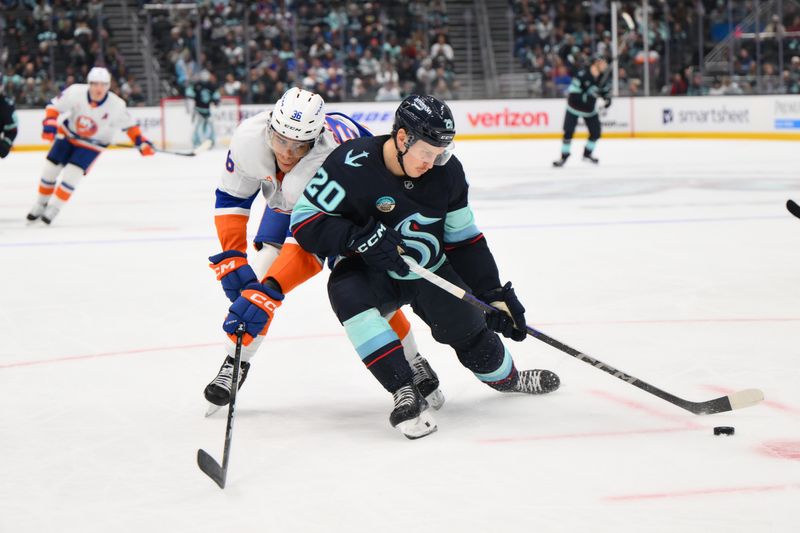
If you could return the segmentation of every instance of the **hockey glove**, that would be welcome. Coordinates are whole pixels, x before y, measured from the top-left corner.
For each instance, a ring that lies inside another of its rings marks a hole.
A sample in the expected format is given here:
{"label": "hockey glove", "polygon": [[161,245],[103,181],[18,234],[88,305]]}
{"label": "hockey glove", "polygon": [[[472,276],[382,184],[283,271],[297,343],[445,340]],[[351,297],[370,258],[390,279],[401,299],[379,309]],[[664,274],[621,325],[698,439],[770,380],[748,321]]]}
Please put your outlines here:
{"label": "hockey glove", "polygon": [[497,311],[486,314],[486,322],[489,329],[500,333],[504,336],[518,342],[526,339],[525,309],[515,295],[511,282],[507,282],[504,286],[489,291],[480,295],[480,299],[495,307]]}
{"label": "hockey glove", "polygon": [[57,133],[57,119],[54,117],[47,117],[43,122],[43,130],[41,136],[42,139],[49,142],[53,142]]}
{"label": "hockey glove", "polygon": [[209,257],[210,264],[209,267],[213,269],[218,279],[221,283],[224,291],[229,300],[233,302],[238,298],[243,287],[258,280],[252,268],[248,263],[246,254],[237,250],[229,250]]}
{"label": "hockey glove", "polygon": [[603,107],[604,109],[608,109],[611,106],[612,100],[611,96],[607,95],[604,95],[603,98],[604,102]]}
{"label": "hockey glove", "polygon": [[243,337],[243,345],[248,346],[254,338],[266,331],[268,323],[273,317],[275,310],[281,305],[284,295],[276,290],[266,285],[255,282],[247,285],[242,292],[241,296],[230,306],[228,315],[223,324],[223,329],[235,343],[236,339],[235,331],[240,323],[245,324],[245,333]]}
{"label": "hockey glove", "polygon": [[371,219],[366,225],[354,234],[348,244],[348,249],[358,253],[367,264],[373,268],[382,272],[392,271],[401,276],[409,274],[409,266],[402,260],[398,248],[403,242],[401,234],[392,228],[387,227],[382,223]]}
{"label": "hockey glove", "polygon": [[137,137],[136,144],[139,151],[142,156],[152,156],[156,153],[154,147],[150,141],[145,138],[140,136],[141,137]]}

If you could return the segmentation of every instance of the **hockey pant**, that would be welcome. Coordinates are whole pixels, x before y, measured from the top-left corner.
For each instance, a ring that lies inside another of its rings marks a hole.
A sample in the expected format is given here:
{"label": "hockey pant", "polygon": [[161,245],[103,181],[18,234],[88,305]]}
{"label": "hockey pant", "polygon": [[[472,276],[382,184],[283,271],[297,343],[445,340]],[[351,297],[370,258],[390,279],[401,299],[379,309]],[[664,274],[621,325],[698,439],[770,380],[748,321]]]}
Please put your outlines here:
{"label": "hockey pant", "polygon": [[[48,154],[40,179],[37,202],[43,205],[48,205],[60,207],[69,200],[86,173],[99,155],[99,151],[81,146],[77,146],[62,138],[56,140]],[[59,183],[58,174],[62,175]]]}
{"label": "hockey pant", "polygon": [[[590,155],[593,151],[597,142],[601,136],[601,124],[598,114],[582,117],[587,127],[589,134],[584,153]],[[563,129],[564,132],[561,151],[564,156],[570,153],[571,142],[580,117],[568,110],[565,114]]]}
{"label": "hockey pant", "polygon": [[202,144],[207,139],[211,140],[212,145],[216,144],[216,135],[211,116],[203,116],[202,114],[195,112],[193,117],[194,127],[192,137],[192,143],[195,148]]}
{"label": "hockey pant", "polygon": [[[431,328],[432,336],[437,342],[451,346],[455,351],[461,363],[480,380],[493,387],[500,387],[514,378],[516,371],[512,358],[496,334],[487,329],[484,313],[457,299],[425,280],[396,280],[367,266],[359,257],[351,257],[339,261],[329,279],[328,290],[332,307],[362,361],[386,390],[392,392],[412,381],[412,371],[404,358],[401,342],[381,313],[410,304],[417,315]],[[435,271],[440,276],[463,288],[468,288],[448,262]]]}

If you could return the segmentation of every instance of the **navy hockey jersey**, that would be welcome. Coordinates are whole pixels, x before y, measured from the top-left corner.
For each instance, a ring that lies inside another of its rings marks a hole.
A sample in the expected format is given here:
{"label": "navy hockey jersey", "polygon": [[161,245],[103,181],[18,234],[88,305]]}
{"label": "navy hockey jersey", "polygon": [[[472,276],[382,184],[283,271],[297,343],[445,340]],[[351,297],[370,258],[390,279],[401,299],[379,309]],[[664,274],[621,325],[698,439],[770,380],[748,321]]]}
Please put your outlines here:
{"label": "navy hockey jersey", "polygon": [[[394,176],[384,165],[382,148],[389,135],[353,139],[333,151],[308,185],[293,211],[291,221],[295,239],[306,250],[324,256],[346,255],[352,253],[346,248],[353,235],[373,218],[398,231],[403,236],[405,252],[424,267],[434,271],[449,260],[467,284],[477,293],[500,286],[496,265],[483,236],[477,227],[468,200],[468,187],[461,163],[454,155],[444,166],[435,166],[417,179]],[[417,275],[410,273],[403,279],[416,279]]]}

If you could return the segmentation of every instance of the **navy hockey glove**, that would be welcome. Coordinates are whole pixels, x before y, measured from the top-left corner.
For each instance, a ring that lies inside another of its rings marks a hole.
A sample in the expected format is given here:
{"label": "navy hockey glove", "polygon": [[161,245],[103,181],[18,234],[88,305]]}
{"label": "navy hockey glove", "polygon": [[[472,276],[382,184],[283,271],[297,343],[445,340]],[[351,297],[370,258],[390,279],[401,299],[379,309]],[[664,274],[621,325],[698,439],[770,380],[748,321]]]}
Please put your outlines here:
{"label": "navy hockey glove", "polygon": [[367,264],[373,268],[382,272],[392,271],[401,276],[409,274],[409,267],[403,260],[398,249],[403,243],[401,234],[392,228],[386,226],[382,223],[370,219],[366,226],[354,234],[348,244],[348,249],[358,253]]}
{"label": "navy hockey glove", "polygon": [[230,306],[228,314],[223,324],[223,329],[234,342],[236,341],[236,329],[240,323],[245,324],[245,333],[243,337],[243,345],[247,346],[259,335],[265,333],[276,309],[280,306],[284,297],[282,293],[267,285],[255,282],[247,285],[234,303]]}
{"label": "navy hockey glove", "polygon": [[236,250],[229,250],[209,257],[210,264],[209,267],[213,269],[218,279],[221,283],[224,291],[229,300],[233,302],[238,298],[243,287],[258,280],[253,270],[247,261],[246,254]]}
{"label": "navy hockey glove", "polygon": [[612,100],[611,96],[607,95],[603,95],[603,98],[604,102],[603,107],[604,109],[608,109],[611,106]]}
{"label": "navy hockey glove", "polygon": [[511,282],[508,282],[503,286],[481,294],[479,298],[499,310],[486,314],[486,322],[489,329],[500,333],[504,336],[518,342],[524,340],[527,335],[526,330],[525,309],[515,295]]}

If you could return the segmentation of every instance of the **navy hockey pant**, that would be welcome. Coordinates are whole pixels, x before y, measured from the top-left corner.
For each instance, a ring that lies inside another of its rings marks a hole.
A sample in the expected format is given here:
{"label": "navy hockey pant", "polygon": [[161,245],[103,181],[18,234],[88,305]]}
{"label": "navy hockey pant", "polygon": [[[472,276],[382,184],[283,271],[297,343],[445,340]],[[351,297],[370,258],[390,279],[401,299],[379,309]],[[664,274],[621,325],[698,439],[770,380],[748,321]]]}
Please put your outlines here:
{"label": "navy hockey pant", "polygon": [[[412,382],[412,372],[405,358],[400,341],[387,322],[381,315],[409,303],[414,311],[430,328],[433,338],[440,343],[450,345],[455,351],[461,363],[475,374],[478,379],[499,389],[517,375],[511,356],[495,333],[487,329],[484,313],[424,280],[396,280],[367,266],[358,256],[341,260],[334,268],[328,283],[329,298],[333,309],[363,362],[389,393]],[[468,288],[448,262],[436,271],[438,275],[463,288]]]}
{"label": "navy hockey pant", "polygon": [[[583,117],[589,133],[589,138],[586,145],[585,152],[591,154],[597,142],[601,136],[601,125],[598,113],[594,115]],[[569,147],[580,117],[568,110],[565,114],[563,129],[564,133],[563,137],[562,152],[567,154],[570,152]]]}

